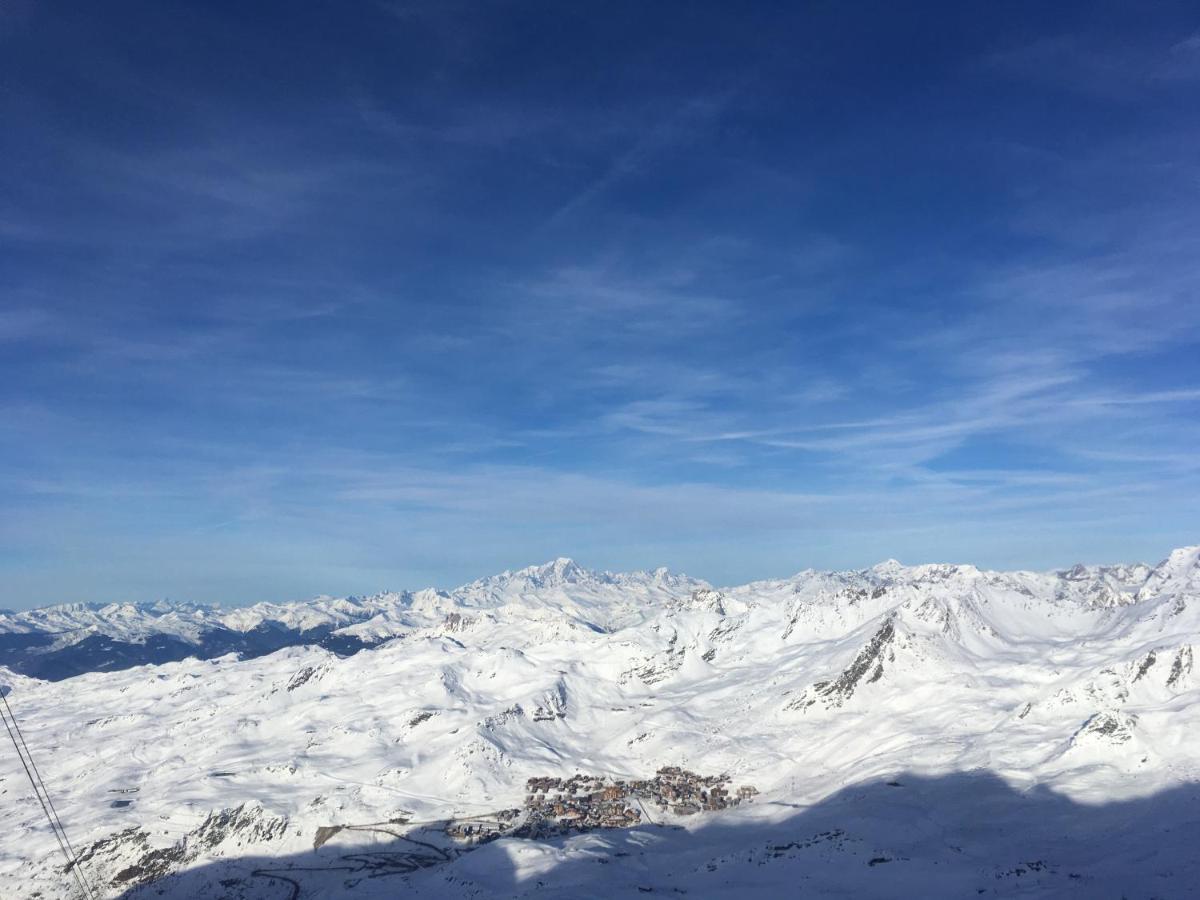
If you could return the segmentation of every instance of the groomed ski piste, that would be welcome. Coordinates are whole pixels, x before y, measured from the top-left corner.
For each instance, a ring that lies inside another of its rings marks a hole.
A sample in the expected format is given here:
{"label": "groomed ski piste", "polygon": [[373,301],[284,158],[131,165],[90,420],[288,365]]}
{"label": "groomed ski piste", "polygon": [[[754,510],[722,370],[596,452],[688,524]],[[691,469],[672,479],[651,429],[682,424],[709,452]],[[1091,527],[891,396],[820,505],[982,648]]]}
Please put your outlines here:
{"label": "groomed ski piste", "polygon": [[[722,588],[665,571],[597,574],[566,559],[488,578],[449,592],[429,590],[222,611],[196,607],[67,607],[0,616],[0,635],[43,635],[56,652],[96,635],[132,642],[289,621],[368,646],[349,655],[302,644],[248,660],[229,655],[42,680],[3,668],[0,678],[90,882],[107,898],[544,897],[1200,897],[1200,678],[1193,663],[1200,636],[1200,546],[1174,551],[1158,565],[1082,566],[1051,573],[983,571],[969,565],[882,565]],[[0,895],[47,900],[78,896],[32,789],[11,752],[0,757]],[[588,798],[553,786],[531,806],[530,779],[575,779],[594,791],[647,781],[666,768],[655,791],[679,778],[707,779],[703,803],[629,793],[630,825],[580,828]],[[747,789],[735,802],[718,802],[717,782]]]}

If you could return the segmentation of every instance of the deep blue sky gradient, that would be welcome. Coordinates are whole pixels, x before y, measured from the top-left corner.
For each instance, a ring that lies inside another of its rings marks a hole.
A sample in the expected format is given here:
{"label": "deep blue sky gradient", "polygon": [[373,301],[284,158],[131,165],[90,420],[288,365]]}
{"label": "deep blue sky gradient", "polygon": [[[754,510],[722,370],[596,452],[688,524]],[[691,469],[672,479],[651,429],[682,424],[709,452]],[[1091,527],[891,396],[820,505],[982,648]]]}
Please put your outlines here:
{"label": "deep blue sky gradient", "polygon": [[0,606],[163,597],[232,603],[457,582],[564,554],[600,569],[669,566],[721,583],[895,558],[1022,568],[1147,558],[1200,538],[1200,18],[1193,4],[942,4],[348,3],[28,3],[0,6]]}

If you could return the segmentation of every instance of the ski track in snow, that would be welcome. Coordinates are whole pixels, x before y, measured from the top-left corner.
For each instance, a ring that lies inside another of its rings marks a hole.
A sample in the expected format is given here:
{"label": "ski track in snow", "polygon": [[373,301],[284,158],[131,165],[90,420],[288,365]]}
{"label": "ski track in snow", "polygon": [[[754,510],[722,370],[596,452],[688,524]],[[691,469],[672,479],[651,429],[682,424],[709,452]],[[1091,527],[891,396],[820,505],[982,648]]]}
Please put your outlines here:
{"label": "ski track in snow", "polygon": [[[0,634],[50,633],[58,649],[87,633],[136,642],[158,633],[193,641],[207,628],[248,629],[275,623],[367,638],[375,647],[344,658],[315,646],[295,646],[253,659],[197,659],[45,681],[0,669],[12,703],[87,872],[108,897],[560,896],[983,896],[1172,897],[1200,895],[1200,741],[1200,676],[1192,665],[1200,634],[1200,547],[1177,550],[1157,566],[1080,567],[1056,573],[991,573],[965,565],[902,566],[892,561],[857,572],[817,573],[723,589],[669,572],[597,574],[564,560],[488,578],[449,592],[430,590],[223,611],[207,607],[68,606],[0,616]],[[644,779],[666,764],[758,787],[755,801],[718,812],[682,817],[650,806],[641,826],[541,839],[506,838],[472,849],[450,842],[435,823],[522,806],[527,777],[581,773]],[[72,896],[51,834],[16,759],[0,755],[0,895],[48,899]],[[346,826],[313,851],[317,829]]]}

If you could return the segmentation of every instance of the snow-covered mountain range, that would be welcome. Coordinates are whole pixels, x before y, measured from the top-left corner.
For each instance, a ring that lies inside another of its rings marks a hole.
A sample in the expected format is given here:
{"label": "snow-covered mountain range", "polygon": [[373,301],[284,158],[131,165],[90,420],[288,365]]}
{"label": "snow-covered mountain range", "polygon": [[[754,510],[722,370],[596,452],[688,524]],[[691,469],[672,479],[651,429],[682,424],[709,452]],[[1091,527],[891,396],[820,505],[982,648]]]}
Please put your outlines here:
{"label": "snow-covered mountain range", "polygon": [[[228,610],[191,606],[68,606],[0,615],[1,678],[89,875],[112,897],[537,896],[773,896],[800,891],[816,896],[1190,896],[1200,882],[1200,856],[1192,849],[1200,820],[1200,676],[1193,663],[1200,636],[1200,546],[1175,551],[1159,564],[1076,568],[1052,573],[982,571],[970,565],[880,565],[852,573],[804,572],[790,578],[721,589],[670,572],[596,573],[563,559],[444,591],[428,590]],[[69,896],[51,835],[20,769],[5,756],[0,764],[0,876],[16,896]],[[669,765],[747,788],[741,804],[628,798],[641,820],[634,826],[577,833],[580,810],[658,772]],[[594,779],[592,800],[566,795],[539,825],[526,780],[577,775]]]}
{"label": "snow-covered mountain range", "polygon": [[485,578],[449,592],[430,589],[413,592],[386,592],[368,597],[321,597],[298,603],[264,603],[228,610],[215,605],[175,604],[163,601],[150,604],[66,604],[18,612],[0,611],[0,665],[19,673],[54,681],[91,671],[111,671],[193,657],[207,659],[234,653],[248,659],[291,646],[317,645],[345,655],[441,622],[444,616],[460,608],[503,607],[522,597],[535,604],[563,604],[612,627],[648,604],[681,596],[708,584],[661,570],[651,573],[618,574],[589,572],[566,558]]}

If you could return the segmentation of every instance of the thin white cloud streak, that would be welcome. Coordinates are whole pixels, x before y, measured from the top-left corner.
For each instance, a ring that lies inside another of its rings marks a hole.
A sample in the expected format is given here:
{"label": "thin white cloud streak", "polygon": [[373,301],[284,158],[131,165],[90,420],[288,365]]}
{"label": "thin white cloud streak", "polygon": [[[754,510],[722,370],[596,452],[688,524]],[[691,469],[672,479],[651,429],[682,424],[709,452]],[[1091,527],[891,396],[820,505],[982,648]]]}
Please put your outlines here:
{"label": "thin white cloud streak", "polygon": [[661,342],[666,335],[676,339],[689,333],[707,333],[718,324],[737,318],[743,311],[732,299],[695,289],[688,279],[668,272],[633,273],[611,266],[600,265],[587,267],[574,266],[557,269],[536,280],[510,285],[515,296],[501,329],[511,333],[570,333],[578,339],[581,329],[601,327],[609,330],[596,337],[609,338],[618,335],[640,336]]}
{"label": "thin white cloud streak", "polygon": [[1105,100],[1123,103],[1132,102],[1151,92],[1176,83],[1200,79],[1200,62],[1195,47],[1196,35],[1186,36],[1174,43],[1170,41],[1132,43],[1098,38],[1082,33],[1045,37],[992,54],[984,60],[984,66],[1002,74]]}
{"label": "thin white cloud streak", "polygon": [[714,122],[737,95],[741,88],[732,88],[715,94],[692,97],[651,128],[631,146],[611,161],[603,174],[592,181],[555,210],[542,225],[543,230],[553,228],[592,203],[623,181],[639,173],[666,155],[667,151],[695,137]]}

